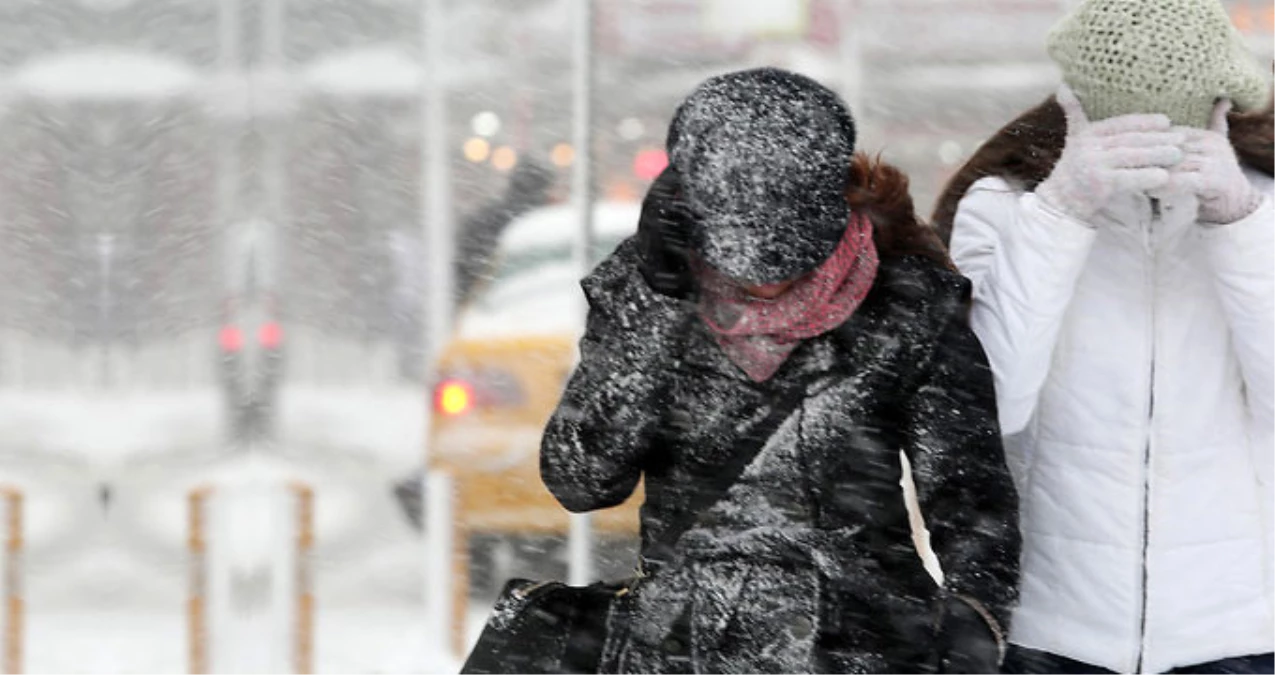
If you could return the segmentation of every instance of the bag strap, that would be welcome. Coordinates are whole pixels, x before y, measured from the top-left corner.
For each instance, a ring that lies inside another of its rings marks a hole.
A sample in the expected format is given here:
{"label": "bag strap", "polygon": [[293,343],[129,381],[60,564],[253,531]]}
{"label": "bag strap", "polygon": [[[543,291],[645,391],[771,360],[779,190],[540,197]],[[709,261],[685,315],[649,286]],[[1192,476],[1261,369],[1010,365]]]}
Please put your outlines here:
{"label": "bag strap", "polygon": [[[652,542],[656,547],[673,551],[683,535],[701,521],[702,517],[721,501],[777,430],[804,402],[804,386],[787,386],[775,391],[771,400],[775,401],[765,419],[756,425],[748,437],[740,441],[726,462],[713,476],[710,482],[694,486],[689,506],[664,532],[663,536]],[[682,300],[685,312],[673,351],[679,361],[688,349],[700,322],[693,300]],[[672,380],[663,383],[658,389],[656,401],[672,401]],[[639,577],[647,575],[646,558],[640,557]],[[668,424],[671,408],[666,408],[660,424]]]}
{"label": "bag strap", "polygon": [[696,525],[701,523],[704,516],[722,500],[778,429],[804,403],[804,392],[799,388],[785,389],[775,393],[779,401],[772,406],[765,419],[754,427],[748,437],[740,442],[725,464],[720,467],[708,484],[699,486],[692,491],[691,504],[666,531],[660,543],[672,551],[682,536]]}

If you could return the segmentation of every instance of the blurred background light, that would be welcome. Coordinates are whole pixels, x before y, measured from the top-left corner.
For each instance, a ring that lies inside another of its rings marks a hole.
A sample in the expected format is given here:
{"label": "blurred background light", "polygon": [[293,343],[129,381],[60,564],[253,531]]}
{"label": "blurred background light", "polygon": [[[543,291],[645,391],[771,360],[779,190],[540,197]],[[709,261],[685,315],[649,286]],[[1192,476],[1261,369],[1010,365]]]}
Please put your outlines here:
{"label": "blurred background light", "polygon": [[463,150],[465,158],[471,162],[477,163],[486,161],[491,153],[490,145],[486,139],[477,137],[471,137],[464,143]]}
{"label": "blurred background light", "polygon": [[500,171],[505,172],[512,170],[518,161],[518,156],[516,151],[512,148],[508,146],[501,146],[492,153],[491,162],[493,167]]}
{"label": "blurred background light", "polygon": [[653,180],[664,170],[668,163],[667,155],[664,150],[651,148],[640,151],[634,159],[633,170],[636,176],[643,180]]}
{"label": "blurred background light", "polygon": [[560,168],[565,168],[570,166],[573,162],[575,158],[575,150],[569,143],[558,143],[551,150],[550,158],[553,164]]}
{"label": "blurred background light", "polygon": [[496,113],[489,111],[484,111],[475,115],[471,121],[471,129],[476,135],[488,138],[495,136],[501,130],[501,121],[499,117]]}
{"label": "blurred background light", "polygon": [[641,139],[644,135],[646,130],[644,124],[640,119],[633,117],[628,117],[621,121],[617,129],[618,134],[624,141],[635,141]]}

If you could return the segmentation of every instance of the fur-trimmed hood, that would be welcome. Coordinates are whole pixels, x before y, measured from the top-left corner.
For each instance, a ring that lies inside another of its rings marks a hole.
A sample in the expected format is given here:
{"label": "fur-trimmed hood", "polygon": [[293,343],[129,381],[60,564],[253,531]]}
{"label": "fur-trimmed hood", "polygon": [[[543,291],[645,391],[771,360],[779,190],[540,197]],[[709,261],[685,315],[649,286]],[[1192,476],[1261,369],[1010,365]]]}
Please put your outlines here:
{"label": "fur-trimmed hood", "polygon": [[[1007,124],[981,146],[949,182],[939,197],[931,222],[944,244],[950,243],[952,225],[959,202],[973,184],[984,177],[996,176],[1020,185],[1026,190],[1032,190],[1051,173],[1062,152],[1066,137],[1066,121],[1064,112],[1053,96]],[[1233,112],[1228,116],[1230,140],[1242,163],[1268,175],[1275,175],[1275,157],[1272,146],[1275,141],[1275,108],[1269,105],[1265,111],[1246,113]]]}

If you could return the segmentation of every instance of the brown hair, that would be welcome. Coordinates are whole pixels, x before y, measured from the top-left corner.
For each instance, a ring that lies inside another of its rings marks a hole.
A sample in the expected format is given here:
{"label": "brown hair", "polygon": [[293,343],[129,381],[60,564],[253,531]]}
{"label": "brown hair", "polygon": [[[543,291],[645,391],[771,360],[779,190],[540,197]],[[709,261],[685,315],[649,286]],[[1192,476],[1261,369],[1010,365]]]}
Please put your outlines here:
{"label": "brown hair", "polygon": [[[1004,178],[1024,190],[1032,190],[1050,174],[1062,153],[1067,129],[1065,114],[1053,96],[1004,126],[982,145],[948,183],[939,197],[932,220],[935,229],[944,244],[950,243],[952,224],[960,201],[973,184],[984,177],[993,176]],[[1275,140],[1275,110],[1269,105],[1264,111],[1228,114],[1229,138],[1241,162],[1268,175],[1275,175],[1275,161],[1272,154],[1272,144]]]}
{"label": "brown hair", "polygon": [[867,216],[873,225],[875,245],[882,259],[911,255],[923,257],[947,269],[956,270],[937,234],[917,217],[909,189],[909,179],[900,169],[882,161],[879,157],[872,158],[862,153],[854,153],[846,193],[847,200],[852,209]]}
{"label": "brown hair", "polygon": [[1232,113],[1228,115],[1229,137],[1241,162],[1268,175],[1275,176],[1275,99],[1264,110],[1246,113]]}
{"label": "brown hair", "polygon": [[1062,152],[1066,135],[1066,123],[1065,114],[1054,98],[1050,98],[1024,113],[1003,127],[984,143],[946,185],[938,200],[932,220],[938,235],[945,244],[950,243],[952,223],[960,200],[974,183],[987,176],[998,176],[1019,184],[1025,190],[1032,190],[1051,173]]}

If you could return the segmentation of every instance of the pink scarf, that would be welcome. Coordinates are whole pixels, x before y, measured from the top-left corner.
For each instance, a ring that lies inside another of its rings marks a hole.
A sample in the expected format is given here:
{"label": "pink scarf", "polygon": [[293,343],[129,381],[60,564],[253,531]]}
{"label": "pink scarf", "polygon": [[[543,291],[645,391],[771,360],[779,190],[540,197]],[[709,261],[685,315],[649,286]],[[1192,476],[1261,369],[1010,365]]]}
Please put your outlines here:
{"label": "pink scarf", "polygon": [[813,272],[800,278],[780,296],[769,300],[750,296],[736,284],[706,265],[698,263],[696,270],[701,289],[699,314],[729,358],[756,382],[769,380],[801,341],[827,332],[843,324],[860,305],[873,284],[879,263],[878,255],[872,238],[873,230],[868,218],[857,213],[852,215],[843,238],[831,256]]}

